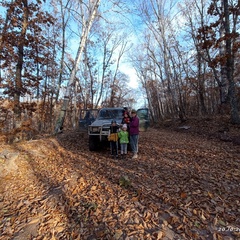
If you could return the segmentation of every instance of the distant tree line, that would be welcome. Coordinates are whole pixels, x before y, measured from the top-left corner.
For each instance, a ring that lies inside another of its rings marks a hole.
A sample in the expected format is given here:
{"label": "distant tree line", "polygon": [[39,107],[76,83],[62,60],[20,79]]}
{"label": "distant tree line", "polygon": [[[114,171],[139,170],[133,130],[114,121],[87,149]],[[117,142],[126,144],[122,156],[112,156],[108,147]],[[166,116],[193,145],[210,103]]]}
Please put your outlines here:
{"label": "distant tree line", "polygon": [[132,54],[132,60],[147,96],[148,104],[152,114],[153,119],[157,122],[161,119],[177,117],[183,120],[191,116],[198,116],[215,115],[220,113],[229,114],[231,122],[235,124],[240,124],[239,113],[240,104],[239,99],[240,95],[239,54],[240,41],[239,34],[239,16],[240,10],[239,1],[218,0],[206,1],[187,0],[183,1],[176,6],[178,1],[168,1],[163,3],[157,0],[151,0],[147,2],[139,0],[136,6],[140,17],[145,25],[145,28],[143,32],[142,43],[138,48],[137,54]]}
{"label": "distant tree line", "polygon": [[39,132],[51,132],[55,128],[67,127],[76,128],[80,109],[85,108],[96,108],[104,106],[133,106],[139,99],[129,85],[129,76],[120,70],[121,64],[127,59],[129,67],[135,68],[138,79],[153,121],[158,122],[168,118],[179,118],[183,120],[189,117],[198,116],[215,115],[221,113],[228,114],[232,123],[239,124],[239,99],[240,95],[239,88],[239,49],[240,43],[239,32],[239,19],[240,7],[238,1],[218,0],[192,0],[180,1],[137,0],[129,2],[112,0],[107,3],[99,0],[88,1],[68,0],[35,1],[24,0],[6,1],[2,0],[0,4],[0,80],[1,102],[0,123],[3,131],[10,131],[27,125]]}

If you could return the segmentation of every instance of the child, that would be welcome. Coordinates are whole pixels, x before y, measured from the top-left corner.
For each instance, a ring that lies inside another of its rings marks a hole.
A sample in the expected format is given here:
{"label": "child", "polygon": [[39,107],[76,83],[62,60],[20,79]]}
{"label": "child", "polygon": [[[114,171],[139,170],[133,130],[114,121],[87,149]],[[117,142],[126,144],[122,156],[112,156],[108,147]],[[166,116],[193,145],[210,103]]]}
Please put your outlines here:
{"label": "child", "polygon": [[111,155],[115,160],[118,156],[118,133],[119,127],[117,125],[115,120],[112,120],[109,132],[108,139],[110,141],[110,145]]}
{"label": "child", "polygon": [[127,130],[127,126],[128,125],[124,124],[123,123],[122,130],[121,129],[119,133],[118,131],[118,136],[120,140],[121,152],[121,158],[124,159],[126,157],[127,153],[127,146],[129,142],[129,137],[128,139],[129,134]]}
{"label": "child", "polygon": [[127,125],[127,129],[129,133],[129,126],[131,118],[130,117],[128,111],[124,111],[122,121],[122,122],[120,123],[125,124]]}

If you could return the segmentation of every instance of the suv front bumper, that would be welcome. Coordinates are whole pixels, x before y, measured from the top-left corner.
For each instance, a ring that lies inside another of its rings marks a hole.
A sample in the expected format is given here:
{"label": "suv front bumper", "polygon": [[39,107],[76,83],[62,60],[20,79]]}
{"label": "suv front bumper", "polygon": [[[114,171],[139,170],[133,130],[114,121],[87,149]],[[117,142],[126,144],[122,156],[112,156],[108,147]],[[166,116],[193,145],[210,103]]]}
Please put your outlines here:
{"label": "suv front bumper", "polygon": [[102,141],[102,140],[106,140],[106,139],[109,134],[110,126],[108,123],[107,125],[99,126],[89,126],[88,129],[88,135],[91,136],[89,135],[95,136],[99,136],[99,140]]}

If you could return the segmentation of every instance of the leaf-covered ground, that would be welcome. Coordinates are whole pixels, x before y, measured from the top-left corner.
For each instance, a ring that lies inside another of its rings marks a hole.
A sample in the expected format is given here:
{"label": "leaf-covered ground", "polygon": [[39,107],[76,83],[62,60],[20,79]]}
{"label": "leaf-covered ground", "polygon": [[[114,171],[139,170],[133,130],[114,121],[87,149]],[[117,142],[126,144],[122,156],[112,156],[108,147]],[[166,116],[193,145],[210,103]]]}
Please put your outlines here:
{"label": "leaf-covered ground", "polygon": [[64,133],[55,138],[45,138],[10,145],[0,144],[0,240],[12,239],[17,240],[40,239],[81,239],[85,240],[101,239],[105,240],[150,239],[207,239],[240,239],[240,147],[232,143],[190,134],[186,132],[157,129],[150,129],[146,132],[140,132],[139,158],[132,160],[130,152],[127,160],[115,160],[109,157],[109,149],[98,152],[88,152],[87,136],[83,133],[77,132]]}

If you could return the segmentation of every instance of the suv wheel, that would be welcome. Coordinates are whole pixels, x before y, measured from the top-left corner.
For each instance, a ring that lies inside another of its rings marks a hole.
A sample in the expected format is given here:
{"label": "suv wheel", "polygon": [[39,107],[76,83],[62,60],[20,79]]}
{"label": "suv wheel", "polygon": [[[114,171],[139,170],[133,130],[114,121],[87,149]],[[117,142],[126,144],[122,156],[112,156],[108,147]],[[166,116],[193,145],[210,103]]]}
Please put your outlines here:
{"label": "suv wheel", "polygon": [[90,134],[89,139],[89,150],[92,151],[96,151],[98,147],[99,142],[98,137],[99,136],[91,136]]}

